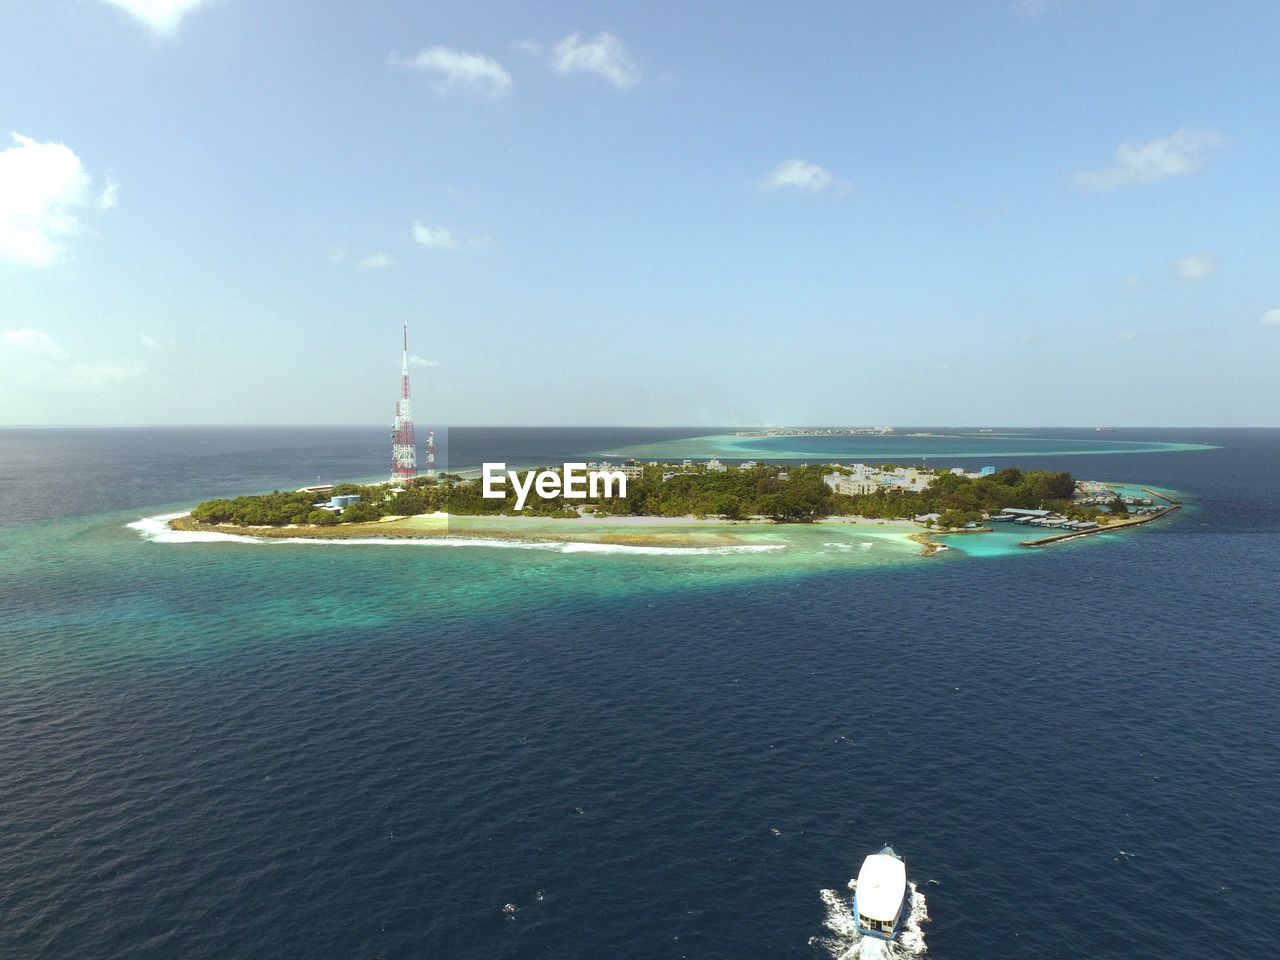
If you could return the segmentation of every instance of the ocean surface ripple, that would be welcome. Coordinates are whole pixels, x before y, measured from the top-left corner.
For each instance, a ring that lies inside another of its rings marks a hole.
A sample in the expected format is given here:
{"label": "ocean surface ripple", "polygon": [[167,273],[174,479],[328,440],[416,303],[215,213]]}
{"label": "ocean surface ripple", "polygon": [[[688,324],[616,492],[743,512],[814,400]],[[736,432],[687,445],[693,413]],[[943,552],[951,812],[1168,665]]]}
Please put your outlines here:
{"label": "ocean surface ripple", "polygon": [[[1097,545],[1014,557],[734,576],[730,557],[648,556],[627,562],[590,553],[481,549],[398,550],[222,543],[154,544],[124,524],[189,505],[195,478],[179,473],[147,504],[121,499],[89,515],[28,496],[25,509],[41,517],[0,530],[0,958],[611,957],[810,958],[868,955],[841,926],[848,881],[865,855],[889,841],[904,855],[920,896],[919,939],[886,956],[1017,958],[1271,956],[1280,934],[1270,881],[1280,857],[1280,770],[1277,527],[1280,434],[1193,432],[1182,439],[1221,444],[1213,452],[1107,456],[1109,474],[1194,492],[1186,518]],[[143,464],[164,471],[165,449],[138,443]]]}

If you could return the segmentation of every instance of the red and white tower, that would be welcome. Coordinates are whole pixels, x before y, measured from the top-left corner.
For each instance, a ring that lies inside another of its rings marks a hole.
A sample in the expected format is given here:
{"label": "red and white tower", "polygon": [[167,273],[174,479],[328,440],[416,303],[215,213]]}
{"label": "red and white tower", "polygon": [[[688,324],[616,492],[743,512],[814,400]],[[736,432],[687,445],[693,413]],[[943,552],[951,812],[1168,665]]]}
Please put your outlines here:
{"label": "red and white tower", "polygon": [[409,356],[407,350],[407,320],[403,329],[402,389],[401,398],[397,400],[392,439],[392,480],[401,480],[413,478],[417,475],[416,455],[410,393],[409,368]]}

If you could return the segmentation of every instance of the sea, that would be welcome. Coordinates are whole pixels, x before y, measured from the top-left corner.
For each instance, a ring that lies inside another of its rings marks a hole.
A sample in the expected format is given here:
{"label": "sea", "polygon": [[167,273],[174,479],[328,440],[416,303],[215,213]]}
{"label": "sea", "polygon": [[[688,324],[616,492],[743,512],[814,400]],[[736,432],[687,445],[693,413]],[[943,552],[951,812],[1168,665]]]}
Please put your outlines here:
{"label": "sea", "polygon": [[[1176,491],[1186,506],[1165,521],[1054,547],[981,556],[958,549],[909,562],[792,564],[680,553],[564,552],[485,545],[164,542],[138,522],[218,496],[383,475],[390,445],[386,428],[11,429],[0,431],[0,958],[101,958],[646,958],[1268,958],[1280,955],[1280,552],[1280,430],[1005,431],[942,441],[943,466],[1025,466]],[[450,466],[589,459],[667,444],[696,454],[700,437],[733,435],[724,430],[440,430]],[[906,932],[894,946],[858,938],[850,912],[851,883],[863,858],[889,842],[904,856],[915,896]],[[784,444],[786,455],[924,457],[936,449],[927,437],[887,450],[849,438]]]}

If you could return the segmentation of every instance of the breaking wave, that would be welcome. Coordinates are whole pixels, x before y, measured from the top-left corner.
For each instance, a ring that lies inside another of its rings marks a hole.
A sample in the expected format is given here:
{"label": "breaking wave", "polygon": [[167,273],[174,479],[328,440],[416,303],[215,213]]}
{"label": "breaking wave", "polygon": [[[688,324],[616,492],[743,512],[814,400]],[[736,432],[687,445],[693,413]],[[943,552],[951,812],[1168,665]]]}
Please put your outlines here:
{"label": "breaking wave", "polygon": [[555,542],[547,544],[563,553],[622,553],[642,555],[729,555],[745,553],[759,553],[776,551],[786,549],[784,544],[754,545],[729,545],[713,547],[666,547],[611,544],[584,542]]}
{"label": "breaking wave", "polygon": [[824,547],[831,548],[843,552],[852,552],[856,549],[869,550],[874,546],[874,542],[865,541],[854,543],[830,542],[823,542]]}
{"label": "breaking wave", "polygon": [[[820,896],[826,908],[825,925],[828,931],[824,934],[810,938],[809,943],[826,951],[833,960],[916,960],[926,955],[927,951],[922,924],[928,920],[927,904],[924,895],[918,891],[916,884],[908,882],[911,893],[911,909],[895,942],[886,942],[859,934],[853,915],[850,893],[827,889],[822,890]],[[856,880],[849,880],[848,891],[856,890]]]}
{"label": "breaking wave", "polygon": [[218,542],[265,543],[264,539],[251,536],[216,532],[190,531],[173,530],[168,527],[168,522],[187,515],[185,512],[174,513],[143,518],[125,525],[130,529],[137,530],[143,539],[155,542],[167,543]]}
{"label": "breaking wave", "polygon": [[142,518],[126,525],[147,541],[167,544],[221,542],[244,543],[263,545],[278,544],[302,544],[318,546],[373,545],[415,547],[476,547],[531,550],[569,554],[578,553],[695,556],[769,552],[786,549],[782,544],[754,545],[732,545],[709,547],[669,547],[541,540],[515,540],[498,538],[466,537],[399,538],[375,537],[322,539],[306,537],[262,537],[211,531],[185,531],[168,528],[168,521],[188,515],[184,512]]}

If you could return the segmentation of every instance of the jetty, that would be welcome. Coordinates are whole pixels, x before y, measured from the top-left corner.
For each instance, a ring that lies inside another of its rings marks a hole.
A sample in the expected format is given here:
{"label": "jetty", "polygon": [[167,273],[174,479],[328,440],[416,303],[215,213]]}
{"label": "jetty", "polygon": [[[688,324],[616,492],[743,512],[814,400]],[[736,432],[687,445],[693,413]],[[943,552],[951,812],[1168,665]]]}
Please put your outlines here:
{"label": "jetty", "polygon": [[1163,493],[1148,487],[1142,487],[1143,492],[1150,494],[1154,498],[1162,500],[1171,505],[1181,505],[1181,501],[1173,499]]}
{"label": "jetty", "polygon": [[1084,530],[1075,530],[1034,540],[1022,541],[1020,545],[1026,547],[1039,547],[1075,538],[1109,532],[1156,521],[1180,509],[1182,504],[1159,494],[1155,494],[1168,502],[1169,506],[1157,512],[1144,515],[1113,523]]}

